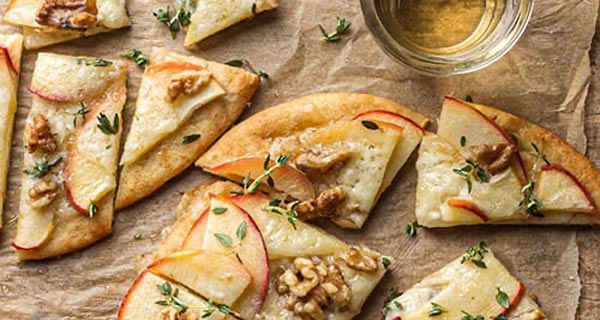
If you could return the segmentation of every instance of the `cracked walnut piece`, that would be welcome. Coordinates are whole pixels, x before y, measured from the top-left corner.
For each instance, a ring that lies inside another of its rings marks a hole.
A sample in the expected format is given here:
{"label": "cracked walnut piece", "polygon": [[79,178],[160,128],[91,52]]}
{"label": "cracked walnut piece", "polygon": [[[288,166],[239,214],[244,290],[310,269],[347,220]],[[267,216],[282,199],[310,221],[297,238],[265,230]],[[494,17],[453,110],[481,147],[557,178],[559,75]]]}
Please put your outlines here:
{"label": "cracked walnut piece", "polygon": [[473,146],[469,148],[474,154],[476,159],[481,165],[485,166],[491,175],[494,175],[503,171],[509,167],[511,157],[516,150],[513,145],[506,143],[501,143],[492,145],[485,144]]}
{"label": "cracked walnut piece", "polygon": [[45,0],[39,9],[36,16],[36,22],[42,25],[49,26],[62,29],[85,30],[95,25],[97,21],[97,9],[95,0]]}
{"label": "cracked walnut piece", "polygon": [[319,150],[311,149],[297,157],[295,161],[296,167],[300,170],[306,173],[313,173],[311,172],[324,173],[342,166],[352,157],[352,151],[347,151]]}
{"label": "cracked walnut piece", "polygon": [[346,253],[342,256],[346,263],[349,267],[359,271],[372,272],[377,271],[379,267],[379,262],[382,256],[375,252],[363,248],[359,248],[355,246],[351,246]]}
{"label": "cracked walnut piece", "polygon": [[27,148],[30,154],[39,149],[46,153],[51,153],[56,151],[58,147],[58,144],[51,131],[50,125],[45,117],[41,115],[35,115],[33,118],[33,123],[30,127],[29,133],[27,141]]}
{"label": "cracked walnut piece", "polygon": [[331,261],[318,258],[319,257],[307,258],[300,257],[295,259],[291,265],[277,278],[276,289],[279,294],[286,296],[286,307],[302,320],[323,320],[327,319],[326,311],[345,307],[350,303],[352,296],[350,288],[345,281],[338,265]]}
{"label": "cracked walnut piece", "polygon": [[30,199],[29,201],[30,205],[34,208],[41,208],[46,206],[53,202],[58,194],[58,186],[55,182],[47,180],[41,180],[36,183],[29,189],[28,194]]}
{"label": "cracked walnut piece", "polygon": [[167,89],[167,101],[174,102],[181,94],[188,95],[192,95],[200,92],[203,87],[209,82],[211,77],[211,73],[205,70],[190,74],[186,74],[172,79],[171,80]]}
{"label": "cracked walnut piece", "polygon": [[319,217],[330,217],[335,214],[339,205],[343,203],[346,197],[345,193],[341,187],[332,187],[334,188],[327,189],[320,193],[316,200],[314,199],[300,202],[295,209],[301,220],[308,220]]}

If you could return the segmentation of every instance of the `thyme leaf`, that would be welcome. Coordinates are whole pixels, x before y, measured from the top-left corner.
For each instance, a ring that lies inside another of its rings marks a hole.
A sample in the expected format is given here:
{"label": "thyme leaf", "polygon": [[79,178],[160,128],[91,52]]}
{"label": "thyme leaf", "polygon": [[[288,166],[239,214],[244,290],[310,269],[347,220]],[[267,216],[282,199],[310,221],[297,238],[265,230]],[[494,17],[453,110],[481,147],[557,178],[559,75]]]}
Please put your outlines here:
{"label": "thyme leaf", "polygon": [[184,136],[182,140],[182,144],[189,144],[199,139],[202,136],[199,134],[192,134]]}
{"label": "thyme leaf", "polygon": [[130,49],[130,50],[126,52],[123,56],[123,57],[134,60],[135,64],[138,66],[145,66],[149,64],[149,60],[147,56],[143,54],[140,50],[134,49]]}
{"label": "thyme leaf", "polygon": [[296,222],[298,219],[298,213],[295,208],[299,205],[300,201],[296,201],[291,203],[288,208],[283,208],[280,206],[281,202],[278,198],[270,202],[264,209],[273,213],[287,216],[287,220],[292,226],[294,230],[297,230]]}
{"label": "thyme leaf", "polygon": [[115,114],[113,119],[113,123],[111,125],[110,121],[106,115],[102,113],[100,113],[97,118],[98,124],[97,126],[104,134],[109,135],[113,134],[113,135],[118,133],[120,125],[119,115]]}
{"label": "thyme leaf", "polygon": [[220,243],[224,246],[228,248],[232,247],[232,240],[230,236],[226,234],[220,233],[215,233],[214,235]]}
{"label": "thyme leaf", "polygon": [[510,301],[508,295],[499,288],[497,288],[497,292],[495,297],[497,302],[501,306],[505,309],[508,309],[510,306]]}
{"label": "thyme leaf", "polygon": [[447,311],[441,307],[442,306],[434,302],[431,302],[431,308],[428,313],[429,317],[434,317],[438,316]]}
{"label": "thyme leaf", "polygon": [[406,229],[406,233],[409,237],[414,238],[417,234],[417,228],[420,227],[420,226],[416,220],[414,220],[407,224]]}

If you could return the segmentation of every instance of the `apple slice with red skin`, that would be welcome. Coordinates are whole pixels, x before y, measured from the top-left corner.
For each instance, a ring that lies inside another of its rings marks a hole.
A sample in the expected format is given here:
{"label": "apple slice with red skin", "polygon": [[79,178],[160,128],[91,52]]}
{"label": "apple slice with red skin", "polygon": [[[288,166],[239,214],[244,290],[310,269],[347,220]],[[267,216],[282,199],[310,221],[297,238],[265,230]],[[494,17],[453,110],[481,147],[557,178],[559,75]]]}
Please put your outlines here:
{"label": "apple slice with red skin", "polygon": [[[285,193],[298,200],[309,200],[315,198],[315,188],[305,174],[288,164],[275,170],[271,176],[274,182],[274,189]],[[219,165],[208,170],[211,173],[237,182],[241,182],[249,174],[251,178],[255,178],[264,173],[264,159],[253,157],[248,158],[243,158]],[[276,163],[271,160],[269,165],[272,166]]]}
{"label": "apple slice with red skin", "polygon": [[[269,284],[269,260],[265,243],[258,227],[250,215],[245,211],[230,201],[216,196],[210,196],[210,211],[205,212],[197,221],[184,243],[183,250],[193,250],[200,249],[218,253],[237,258],[243,265],[252,277],[252,282],[231,308],[240,313],[243,319],[253,319],[261,310],[266,298]],[[217,238],[217,234],[228,237],[232,242],[228,245],[223,243]],[[197,240],[204,235],[204,241]]]}
{"label": "apple slice with red skin", "polygon": [[501,315],[508,316],[520,303],[523,297],[526,290],[526,289],[523,283],[519,282],[519,286],[516,293],[510,300],[509,304],[509,308],[505,309],[502,313]]}
{"label": "apple slice with red skin", "polygon": [[[167,282],[171,285],[172,291],[177,290],[178,294],[177,297],[185,303],[188,307],[189,313],[195,313],[200,317],[202,309],[208,308],[207,301],[191,292],[186,288],[180,285],[164,279],[163,278],[145,270],[136,278],[124,297],[118,311],[117,320],[159,319],[167,307],[154,302],[166,299],[156,287]],[[223,313],[215,312],[210,316],[202,319],[216,320],[225,318]]]}
{"label": "apple slice with red skin", "polygon": [[18,232],[12,246],[18,250],[34,250],[44,245],[50,238],[55,228],[53,212],[31,212],[28,214],[20,214],[18,221],[18,228],[20,232]]}
{"label": "apple slice with red skin", "polygon": [[[547,210],[551,211],[593,213],[598,211],[595,203],[589,192],[571,172],[563,166],[556,164],[548,164],[542,166],[536,186],[535,194],[542,203],[541,211]],[[560,202],[567,203],[562,206]]]}
{"label": "apple slice with red skin", "polygon": [[3,46],[0,46],[0,49],[2,53],[3,59],[5,59],[8,66],[11,71],[16,75],[20,74],[19,73],[19,71],[16,66],[16,65],[11,57],[9,49]]}
{"label": "apple slice with red skin", "polygon": [[478,217],[484,222],[488,222],[490,220],[483,210],[479,208],[476,204],[472,202],[467,200],[457,199],[451,199],[447,201],[447,204],[452,207],[463,209],[471,213],[472,213]]}
{"label": "apple slice with red skin", "polygon": [[[508,132],[501,127],[493,120],[482,112],[467,103],[454,98],[446,96],[444,100],[439,122],[437,134],[443,137],[459,148],[463,136],[465,141],[464,147],[487,144],[491,145],[504,143],[505,144],[515,145],[515,142]],[[520,174],[523,178],[527,177],[526,170],[518,151],[514,157],[521,170]]]}
{"label": "apple slice with red skin", "polygon": [[227,257],[222,254],[200,250],[194,250],[190,251],[181,251],[160,259],[148,266],[147,270],[162,277],[169,279],[186,287],[192,291],[207,299],[211,299],[217,303],[221,303],[230,306],[238,299],[251,282],[252,278],[245,267],[234,258]]}
{"label": "apple slice with red skin", "polygon": [[111,126],[115,118],[120,116],[122,105],[117,101],[119,94],[106,94],[106,98],[98,102],[85,118],[84,124],[76,129],[72,143],[69,148],[64,171],[65,177],[65,184],[68,200],[76,210],[87,216],[90,205],[99,201],[116,187],[116,160],[118,156],[118,146],[122,125],[119,125],[118,131],[113,134],[106,134],[98,128],[99,123],[97,119],[101,114],[107,117]]}
{"label": "apple slice with red skin", "polygon": [[45,99],[54,102],[67,102],[70,100],[69,99],[43,91],[33,87],[28,87],[28,91]]}
{"label": "apple slice with red skin", "polygon": [[352,120],[371,120],[383,122],[395,125],[402,128],[407,129],[413,130],[417,132],[422,136],[426,133],[425,129],[409,118],[397,113],[385,110],[371,110],[369,111],[363,112],[355,116]]}

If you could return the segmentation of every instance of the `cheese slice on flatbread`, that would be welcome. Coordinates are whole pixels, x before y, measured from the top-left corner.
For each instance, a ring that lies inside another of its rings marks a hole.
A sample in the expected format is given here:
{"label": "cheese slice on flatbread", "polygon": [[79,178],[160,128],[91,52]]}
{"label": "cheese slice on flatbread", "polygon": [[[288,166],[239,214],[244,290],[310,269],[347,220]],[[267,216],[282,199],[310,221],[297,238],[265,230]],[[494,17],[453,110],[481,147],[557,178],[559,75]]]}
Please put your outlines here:
{"label": "cheese slice on flatbread", "polygon": [[85,26],[69,26],[46,22],[38,17],[41,8],[45,5],[51,8],[54,6],[64,14],[66,15],[62,23],[74,14],[78,13],[79,7],[70,13],[63,8],[59,8],[61,4],[56,0],[11,0],[8,5],[5,13],[3,17],[3,21],[10,24],[23,26],[24,42],[25,49],[35,49],[71,40],[121,28],[131,25],[131,21],[126,9],[125,0],[92,0],[85,2],[79,2],[83,7],[92,4],[93,9],[84,9],[94,16],[94,20],[89,23]]}
{"label": "cheese slice on flatbread", "polygon": [[[327,261],[338,267],[350,292],[349,299],[344,307],[335,307],[335,303],[324,311],[329,319],[350,320],[358,314],[367,298],[384,275],[389,264],[394,263],[393,259],[367,249],[351,246],[319,229],[300,221],[291,224],[286,216],[276,214],[265,209],[271,199],[260,193],[245,195],[232,195],[241,188],[231,182],[216,182],[209,185],[204,185],[191,190],[184,195],[176,211],[177,221],[168,234],[155,254],[154,259],[158,260],[181,250],[189,233],[195,231],[194,227],[203,214],[212,215],[210,197],[217,196],[231,202],[249,214],[260,230],[264,240],[269,259],[270,281],[263,307],[257,318],[270,320],[281,319],[291,319],[298,315],[284,305],[289,296],[277,292],[277,280],[286,268],[290,268],[296,258],[304,258]],[[356,250],[371,257],[375,263],[372,267],[361,270],[347,261],[349,252],[357,252]],[[242,313],[244,310],[233,310]]]}
{"label": "cheese slice on flatbread", "polygon": [[[176,54],[161,48],[156,48],[151,55],[152,64],[146,69],[142,82],[131,129],[125,144],[125,150],[121,160],[123,167],[120,178],[120,185],[115,206],[119,209],[138,201],[148,195],[189,166],[240,116],[247,106],[258,86],[259,81],[257,76],[241,69],[195,57]],[[184,79],[188,76],[198,79],[203,76],[206,81],[192,94],[179,94],[174,101],[169,100],[168,87],[178,79]],[[186,141],[186,137],[196,137]]]}
{"label": "cheese slice on flatbread", "polygon": [[451,98],[446,98],[441,113],[437,135],[429,134],[422,141],[417,162],[418,178],[416,209],[417,219],[421,225],[431,227],[443,227],[466,224],[496,223],[505,224],[599,224],[600,220],[597,204],[600,200],[600,171],[586,158],[560,137],[546,129],[500,110]]}
{"label": "cheese slice on flatbread", "polygon": [[23,37],[19,34],[12,34],[10,35],[0,34],[0,101],[0,232],[2,229],[2,221],[4,201],[10,157],[10,153],[12,138],[12,131],[14,118],[17,107],[17,97]]}
{"label": "cheese slice on flatbread", "polygon": [[[261,12],[274,9],[278,7],[278,0],[196,0],[195,4],[191,18],[191,22],[187,29],[187,33],[184,43],[185,47],[191,47],[205,38],[242,21],[248,19]],[[186,1],[178,1],[178,3],[182,3]]]}
{"label": "cheese slice on flatbread", "polygon": [[[420,282],[388,302],[384,309],[385,320],[424,320],[433,318],[444,320],[462,319],[470,314],[474,320],[478,315],[483,319],[496,319],[500,316],[504,316],[508,319],[533,319],[542,320],[547,319],[542,311],[523,284],[514,278],[489,249],[483,246],[482,258],[477,255],[473,257],[475,262],[463,257],[456,259],[438,271],[426,277]],[[497,298],[499,292],[505,299]]]}
{"label": "cheese slice on flatbread", "polygon": [[[363,225],[376,202],[419,143],[424,132],[422,128],[428,121],[425,117],[391,101],[364,94],[332,93],[309,96],[267,109],[254,115],[230,130],[195,163],[211,173],[242,183],[247,173],[251,179],[258,179],[263,172],[263,162],[267,155],[272,159],[284,155],[290,158],[287,165],[271,176],[272,189],[304,202],[297,208],[308,208],[308,212],[300,213],[302,220],[325,215],[342,227],[359,228]],[[261,185],[269,184],[268,178]]]}
{"label": "cheese slice on flatbread", "polygon": [[23,166],[25,170],[22,179],[17,233],[13,244],[20,260],[42,259],[72,252],[92,244],[112,232],[113,206],[116,184],[116,172],[122,126],[121,112],[126,100],[127,63],[107,60],[98,64],[99,58],[79,57],[40,53],[35,67],[31,88],[34,93],[24,135],[25,148]]}

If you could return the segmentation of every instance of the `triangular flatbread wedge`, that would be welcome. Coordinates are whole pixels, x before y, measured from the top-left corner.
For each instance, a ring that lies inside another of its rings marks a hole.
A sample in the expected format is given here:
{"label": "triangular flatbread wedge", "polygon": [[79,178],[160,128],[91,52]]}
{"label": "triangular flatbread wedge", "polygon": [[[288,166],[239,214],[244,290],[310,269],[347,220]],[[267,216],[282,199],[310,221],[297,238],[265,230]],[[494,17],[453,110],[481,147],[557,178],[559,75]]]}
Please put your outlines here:
{"label": "triangular flatbread wedge", "polygon": [[247,189],[255,188],[260,180],[259,188],[264,191],[284,193],[280,197],[301,201],[296,207],[302,220],[323,217],[331,218],[338,225],[348,228],[360,228],[381,195],[402,167],[425,133],[423,127],[429,122],[425,117],[391,101],[366,94],[340,93],[312,95],[264,110],[252,116],[230,130],[195,163],[209,172],[246,185]]}
{"label": "triangular flatbread wedge", "polygon": [[41,259],[65,254],[87,246],[111,233],[119,146],[122,125],[121,112],[126,100],[127,63],[89,57],[76,57],[53,54],[39,53],[29,91],[34,93],[24,135],[25,147],[17,234],[13,244],[20,260]]}
{"label": "triangular flatbread wedge", "polygon": [[131,25],[131,21],[126,8],[124,0],[77,0],[67,1],[51,0],[11,0],[3,17],[3,22],[23,26],[24,46],[28,49],[35,49],[79,38],[110,31]]}
{"label": "triangular flatbread wedge", "polygon": [[512,276],[483,242],[468,249],[466,254],[450,263],[438,271],[426,277],[419,283],[400,294],[394,295],[384,308],[385,320],[424,320],[433,318],[443,320],[468,319],[490,319],[543,320],[547,319],[534,298],[528,291],[524,285]]}
{"label": "triangular flatbread wedge", "polygon": [[2,221],[4,201],[10,157],[10,152],[12,137],[12,131],[14,118],[17,107],[17,97],[23,37],[19,34],[12,34],[10,35],[0,34],[0,232],[2,229]]}
{"label": "triangular flatbread wedge", "polygon": [[[271,200],[261,193],[235,195],[241,187],[229,182],[216,182],[193,189],[185,194],[177,209],[177,220],[153,258],[158,261],[183,250],[192,250],[212,248],[231,258],[234,263],[240,262],[253,276],[253,282],[262,279],[261,272],[267,276],[268,287],[259,287],[260,299],[253,304],[243,304],[243,298],[248,297],[247,293],[228,306],[244,319],[292,319],[296,316],[307,317],[310,312],[314,312],[313,317],[325,317],[329,319],[351,319],[359,313],[362,306],[393,260],[366,248],[351,246],[301,221],[292,220],[284,214],[277,214],[269,207]],[[247,252],[244,248],[255,232],[263,239],[268,261],[267,268],[255,264],[252,259],[262,259],[260,255],[244,254],[248,252],[259,252],[259,246],[251,246]],[[246,220],[234,220],[236,215],[247,216]],[[305,279],[296,284],[298,278],[303,271]],[[325,300],[318,298],[319,293],[325,295]],[[295,301],[286,307],[285,301]],[[256,310],[255,305],[263,306]]]}
{"label": "triangular flatbread wedge", "polygon": [[181,9],[187,12],[192,12],[190,24],[186,27],[187,33],[185,38],[184,45],[189,48],[206,38],[216,33],[242,21],[250,19],[255,15],[264,11],[272,10],[278,7],[278,0],[198,0],[193,0],[189,1],[175,1],[176,9]]}
{"label": "triangular flatbread wedge", "polygon": [[428,227],[443,227],[466,224],[496,223],[511,224],[596,224],[600,222],[597,205],[600,201],[600,173],[587,158],[558,136],[546,129],[500,110],[451,98],[445,98],[437,134],[429,134],[423,138],[417,162],[418,178],[416,212],[418,223]]}
{"label": "triangular flatbread wedge", "polygon": [[124,152],[121,159],[122,169],[116,203],[116,209],[123,208],[147,196],[189,166],[240,116],[247,106],[258,86],[259,80],[257,76],[241,69],[194,57],[175,54],[161,48],[156,48],[151,56],[152,63],[145,70],[138,97],[133,122],[125,143]]}

